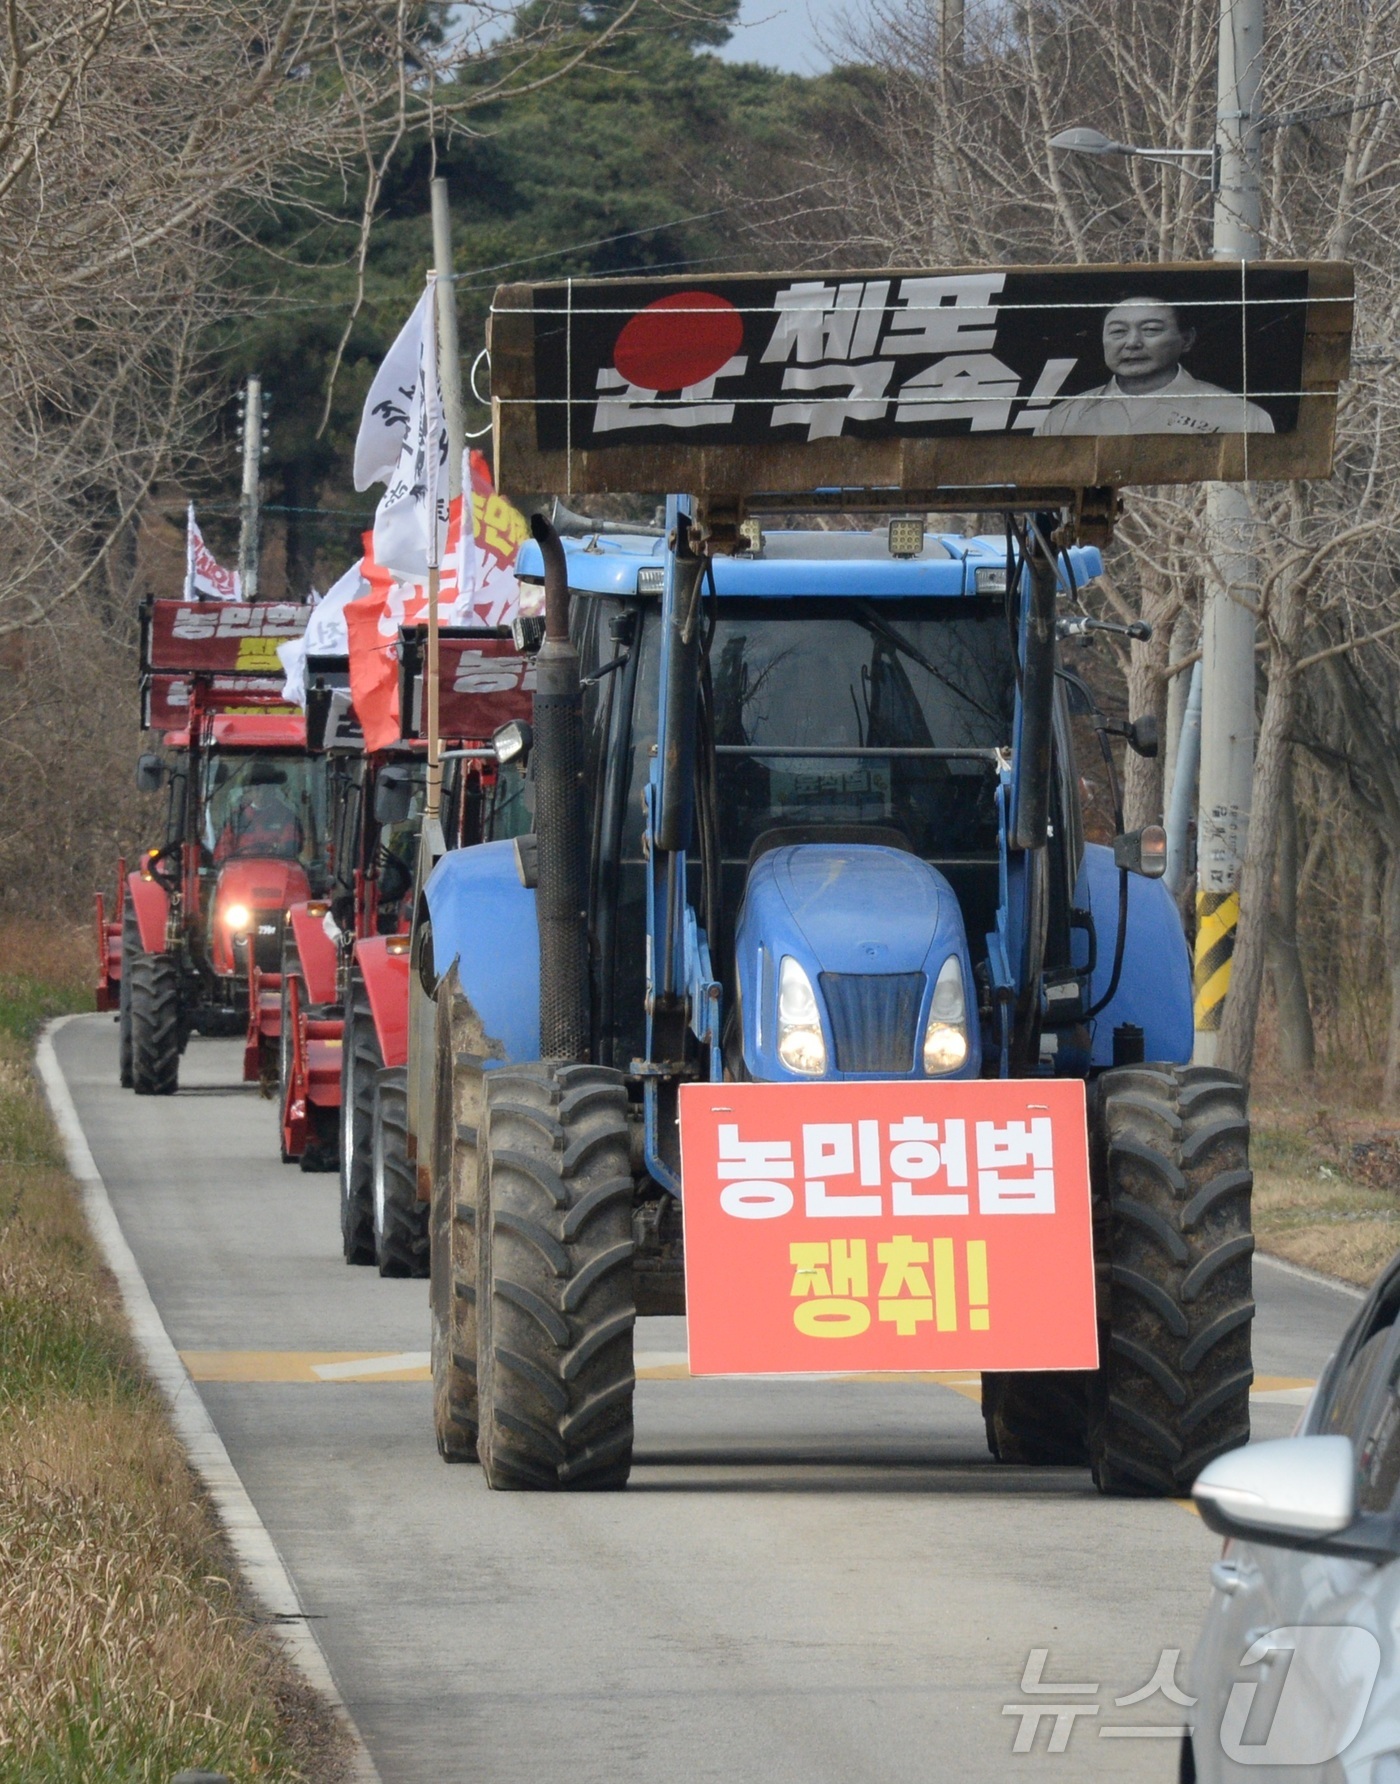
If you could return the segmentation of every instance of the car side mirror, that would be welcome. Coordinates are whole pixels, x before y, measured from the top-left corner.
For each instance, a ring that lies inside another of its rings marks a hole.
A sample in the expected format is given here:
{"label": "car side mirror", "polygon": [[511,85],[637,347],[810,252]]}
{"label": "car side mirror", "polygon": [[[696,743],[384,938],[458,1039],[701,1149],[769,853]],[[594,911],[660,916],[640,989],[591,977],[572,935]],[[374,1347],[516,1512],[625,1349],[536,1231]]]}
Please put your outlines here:
{"label": "car side mirror", "polygon": [[1113,845],[1115,866],[1146,878],[1159,879],[1165,874],[1167,862],[1167,839],[1165,831],[1160,825],[1149,825],[1138,831],[1117,835]]}
{"label": "car side mirror", "polygon": [[407,768],[400,766],[388,766],[382,770],[376,781],[374,799],[374,815],[376,823],[383,828],[403,824],[410,815],[413,792],[413,780]]}
{"label": "car side mirror", "polygon": [[1127,725],[1124,734],[1130,747],[1141,757],[1155,759],[1159,750],[1159,737],[1158,722],[1155,714],[1145,714]]}
{"label": "car side mirror", "polygon": [[1229,1537],[1307,1547],[1338,1535],[1356,1520],[1356,1464],[1350,1439],[1339,1435],[1311,1435],[1251,1444],[1221,1455],[1201,1472],[1192,1493],[1203,1521],[1216,1533]]}
{"label": "car side mirror", "polygon": [[166,766],[156,753],[146,752],[139,755],[136,767],[136,782],[139,790],[148,793],[159,791],[166,779]]}

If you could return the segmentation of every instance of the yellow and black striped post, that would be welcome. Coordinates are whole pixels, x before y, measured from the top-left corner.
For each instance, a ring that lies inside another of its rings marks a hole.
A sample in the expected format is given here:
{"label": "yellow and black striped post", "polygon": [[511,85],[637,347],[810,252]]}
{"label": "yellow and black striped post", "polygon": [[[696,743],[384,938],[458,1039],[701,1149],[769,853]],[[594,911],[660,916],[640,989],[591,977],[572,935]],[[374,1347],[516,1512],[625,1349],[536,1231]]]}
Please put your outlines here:
{"label": "yellow and black striped post", "polygon": [[1237,890],[1226,892],[1197,891],[1197,927],[1194,962],[1194,1024],[1196,1031],[1212,1033],[1219,1030],[1230,980],[1231,965],[1239,914],[1239,895]]}

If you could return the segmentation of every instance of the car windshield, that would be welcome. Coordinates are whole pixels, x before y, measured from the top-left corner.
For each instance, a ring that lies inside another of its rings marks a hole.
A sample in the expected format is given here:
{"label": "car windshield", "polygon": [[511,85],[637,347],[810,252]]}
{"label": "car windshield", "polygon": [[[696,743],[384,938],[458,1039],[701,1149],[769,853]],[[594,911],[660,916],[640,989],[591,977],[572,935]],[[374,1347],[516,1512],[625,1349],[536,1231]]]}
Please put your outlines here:
{"label": "car windshield", "polygon": [[322,759],[305,756],[258,753],[213,752],[203,762],[203,822],[202,839],[215,865],[234,857],[269,857],[300,860],[309,870],[321,859],[325,812],[325,773]]}
{"label": "car windshield", "polygon": [[[996,852],[996,750],[1010,745],[1014,710],[1014,668],[1005,612],[996,601],[775,601],[723,602],[709,652],[721,851],[724,860],[743,862],[756,839],[770,828],[874,827],[895,831],[919,856],[940,860],[977,859]],[[654,693],[650,715],[637,717],[655,740]],[[642,685],[655,682],[642,666]]]}

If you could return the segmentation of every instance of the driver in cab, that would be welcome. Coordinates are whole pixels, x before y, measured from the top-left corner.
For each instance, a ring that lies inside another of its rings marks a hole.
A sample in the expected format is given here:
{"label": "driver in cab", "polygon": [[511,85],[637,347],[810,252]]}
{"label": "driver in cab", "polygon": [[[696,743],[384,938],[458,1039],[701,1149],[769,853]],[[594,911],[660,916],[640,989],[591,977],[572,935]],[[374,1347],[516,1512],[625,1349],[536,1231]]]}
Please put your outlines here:
{"label": "driver in cab", "polygon": [[297,815],[278,790],[285,785],[285,775],[274,763],[253,763],[246,784],[219,837],[214,850],[215,863],[220,863],[234,856],[297,857],[302,846],[303,830]]}

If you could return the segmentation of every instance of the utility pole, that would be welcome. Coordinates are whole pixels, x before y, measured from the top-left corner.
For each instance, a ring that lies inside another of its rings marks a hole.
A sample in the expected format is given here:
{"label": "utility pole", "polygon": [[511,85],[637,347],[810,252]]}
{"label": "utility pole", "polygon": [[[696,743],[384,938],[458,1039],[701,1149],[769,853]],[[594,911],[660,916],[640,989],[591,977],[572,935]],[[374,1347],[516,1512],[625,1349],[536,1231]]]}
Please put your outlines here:
{"label": "utility pole", "polygon": [[[1239,883],[1247,844],[1254,753],[1255,603],[1260,579],[1253,549],[1251,508],[1247,486],[1213,483],[1207,487],[1207,521],[1217,575],[1206,587],[1202,631],[1201,767],[1197,833],[1197,932],[1194,975],[1196,1063],[1214,1064],[1239,914]],[[1213,254],[1218,261],[1247,262],[1259,256],[1261,223],[1258,110],[1263,44],[1263,0],[1220,0],[1217,121],[1218,183],[1214,209]]]}
{"label": "utility pole", "polygon": [[961,85],[965,64],[965,0],[941,0],[942,19],[941,38],[941,49],[945,80],[951,97],[956,99],[961,97]]}
{"label": "utility pole", "polygon": [[261,379],[250,375],[245,389],[243,422],[244,426],[239,572],[243,601],[255,601],[258,596],[260,510],[260,471],[263,436],[263,409]]}

